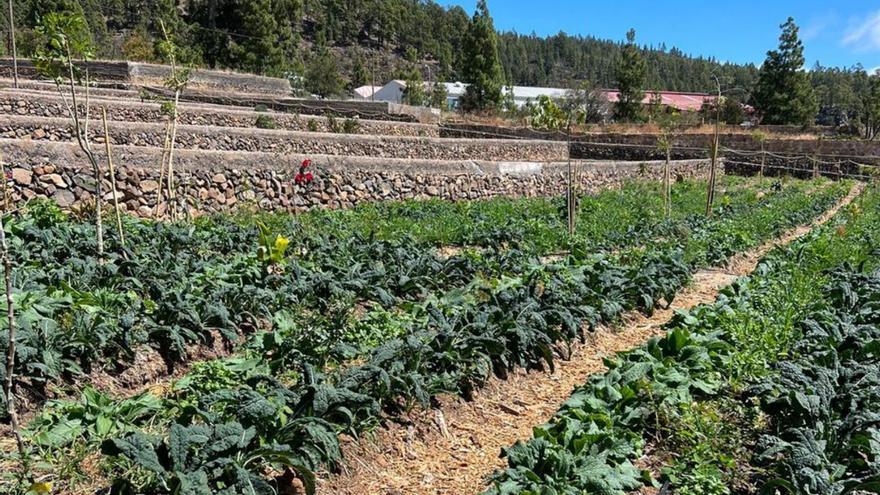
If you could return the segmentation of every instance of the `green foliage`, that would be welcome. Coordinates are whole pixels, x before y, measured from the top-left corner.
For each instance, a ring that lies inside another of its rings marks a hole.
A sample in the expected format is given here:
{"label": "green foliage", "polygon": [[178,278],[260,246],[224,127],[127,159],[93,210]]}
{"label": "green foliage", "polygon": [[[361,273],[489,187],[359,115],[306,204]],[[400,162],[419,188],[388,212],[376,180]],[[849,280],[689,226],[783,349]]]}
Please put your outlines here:
{"label": "green foliage", "polygon": [[533,128],[545,130],[556,130],[565,129],[568,123],[567,115],[557,104],[554,100],[547,96],[541,95],[538,99],[537,103],[532,107],[531,112],[530,123]]}
{"label": "green foliage", "polygon": [[273,234],[267,226],[261,223],[257,223],[260,230],[259,242],[259,246],[257,250],[257,258],[262,262],[272,264],[284,264],[286,252],[290,244],[290,240],[279,234],[273,236]]}
{"label": "green foliage", "polygon": [[461,101],[461,108],[466,111],[481,111],[499,109],[502,99],[503,72],[498,52],[496,31],[485,0],[478,0],[477,7],[472,19],[463,43],[463,57],[462,80],[469,84]]}
{"label": "green foliage", "polygon": [[141,421],[154,416],[162,410],[163,405],[162,400],[148,392],[142,393],[124,400],[116,400],[108,395],[88,386],[82,390],[78,401],[50,401],[45,405],[43,411],[29,424],[30,435],[36,445],[42,448],[57,449],[71,444],[81,439],[90,442],[101,441],[112,436],[118,436],[134,430]]}
{"label": "green foliage", "polygon": [[87,60],[93,57],[93,47],[88,28],[82,16],[69,12],[50,12],[43,17],[37,27],[37,31],[43,39],[43,45],[35,52],[34,63],[38,72],[43,76],[51,79],[59,83],[67,79],[70,83],[78,83],[82,77],[82,72],[80,67],[73,63],[76,60]]}
{"label": "green foliage", "polygon": [[296,470],[305,484],[307,495],[315,494],[314,477],[289,450],[275,445],[260,445],[255,428],[246,428],[235,422],[213,426],[201,425],[184,426],[179,424],[172,425],[167,440],[139,433],[134,433],[121,438],[106,441],[101,448],[106,455],[127,457],[137,466],[155,475],[157,479],[156,493],[180,493],[267,494],[276,493],[275,489],[261,477],[253,468],[264,464]]}
{"label": "green foliage", "polygon": [[275,119],[270,115],[258,115],[256,119],[254,124],[256,128],[263,129],[277,129],[278,125]]}
{"label": "green foliage", "polygon": [[444,84],[436,82],[432,85],[429,97],[429,103],[432,108],[436,108],[444,111],[448,110],[448,93]]}
{"label": "green foliage", "polygon": [[644,119],[642,102],[644,98],[644,90],[647,71],[647,66],[635,42],[635,29],[630,29],[627,34],[627,41],[617,65],[615,75],[617,83],[617,88],[620,93],[619,98],[615,105],[615,115],[617,120],[625,122],[640,122]]}
{"label": "green foliage", "polygon": [[850,266],[833,273],[833,282],[826,290],[828,297],[826,305],[803,322],[802,338],[794,347],[795,359],[778,364],[778,373],[753,389],[752,393],[761,398],[762,409],[771,419],[772,429],[760,440],[758,461],[771,467],[764,491],[783,490],[787,493],[819,493],[838,494],[880,491],[880,433],[876,417],[880,402],[877,390],[880,385],[880,313],[877,309],[880,298],[880,273],[868,274],[854,273]]}
{"label": "green foliage", "polygon": [[344,86],[337,59],[333,52],[325,47],[316,54],[312,56],[306,67],[305,78],[305,88],[310,92],[324,98],[328,98],[342,94]]}
{"label": "green foliage", "polygon": [[756,109],[762,117],[762,123],[777,125],[810,125],[814,123],[818,108],[817,100],[810,82],[810,77],[803,69],[804,64],[803,45],[798,36],[798,27],[790,17],[787,22],[781,26],[779,49],[768,52],[767,57],[761,69],[753,95],[753,102]]}
{"label": "green foliage", "polygon": [[[227,48],[228,52],[229,64],[246,71],[263,75],[280,77],[284,75],[294,54],[295,42],[291,13],[297,8],[299,2],[295,0],[254,0],[237,4],[233,14],[238,20],[236,28],[249,35],[242,37],[230,37],[231,42]],[[232,20],[227,18],[225,22]]]}
{"label": "green foliage", "polygon": [[425,91],[425,84],[422,78],[421,72],[417,68],[413,68],[405,75],[405,84],[406,86],[403,92],[402,103],[415,106],[425,106],[427,99],[427,95]]}

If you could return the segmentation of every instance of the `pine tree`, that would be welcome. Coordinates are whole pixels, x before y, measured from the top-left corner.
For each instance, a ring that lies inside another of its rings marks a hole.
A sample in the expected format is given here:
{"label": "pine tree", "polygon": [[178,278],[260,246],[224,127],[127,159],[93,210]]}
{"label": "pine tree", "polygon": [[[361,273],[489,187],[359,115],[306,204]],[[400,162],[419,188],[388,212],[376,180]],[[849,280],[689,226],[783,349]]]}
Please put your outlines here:
{"label": "pine tree", "polygon": [[753,96],[754,107],[762,116],[762,123],[773,125],[810,125],[814,123],[818,110],[818,102],[810,81],[810,76],[803,68],[805,62],[803,45],[798,36],[798,27],[790,17],[785,24],[781,25],[782,32],[778,50],[769,51],[759,74],[759,78]]}
{"label": "pine tree", "polygon": [[464,56],[462,71],[463,81],[469,84],[461,102],[463,111],[481,111],[498,108],[502,99],[503,74],[497,44],[497,35],[485,0],[479,0],[463,44]]}
{"label": "pine tree", "polygon": [[282,76],[293,55],[293,33],[289,20],[276,15],[294,5],[288,0],[252,0],[239,4],[238,15],[241,21],[240,29],[244,36],[232,38],[230,45],[230,57],[234,65],[247,71],[263,75]]}
{"label": "pine tree", "polygon": [[306,68],[305,77],[305,88],[310,92],[325,98],[340,95],[343,90],[343,81],[341,76],[337,59],[333,52],[323,46],[313,57]]}
{"label": "pine tree", "polygon": [[644,88],[647,72],[647,66],[635,41],[635,29],[630,29],[627,34],[627,40],[616,68],[616,77],[619,94],[619,98],[615,106],[615,113],[618,120],[628,122],[639,122],[644,120],[644,115],[642,103],[645,95]]}
{"label": "pine tree", "polygon": [[420,71],[416,68],[411,68],[406,75],[405,80],[406,87],[403,93],[402,103],[415,106],[424,106],[426,101],[426,96],[425,85]]}

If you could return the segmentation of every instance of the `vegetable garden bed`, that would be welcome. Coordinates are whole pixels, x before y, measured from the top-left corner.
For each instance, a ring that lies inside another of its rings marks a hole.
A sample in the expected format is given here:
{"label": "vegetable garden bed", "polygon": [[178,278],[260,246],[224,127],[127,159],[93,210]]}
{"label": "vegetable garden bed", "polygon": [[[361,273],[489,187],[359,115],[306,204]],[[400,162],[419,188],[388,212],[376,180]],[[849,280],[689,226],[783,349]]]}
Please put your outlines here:
{"label": "vegetable garden bed", "polygon": [[509,468],[496,474],[488,494],[569,494],[596,493],[625,494],[653,485],[670,493],[694,494],[765,493],[878,493],[876,394],[876,378],[880,365],[874,352],[877,329],[878,274],[872,271],[880,265],[876,249],[880,224],[880,193],[874,188],[846,209],[837,219],[790,246],[765,257],[753,276],[741,279],[722,293],[717,302],[679,315],[668,327],[667,335],[608,361],[610,372],[592,377],[586,385],[576,390],[550,423],[535,428],[534,438],[505,450]]}
{"label": "vegetable garden bed", "polygon": [[[628,206],[648,197],[639,186],[585,200],[580,226],[587,233],[570,242],[540,223],[558,221],[559,208],[545,201],[499,201],[466,206],[435,203],[367,209],[294,218],[277,216],[252,220],[213,218],[190,224],[157,224],[126,219],[127,250],[111,236],[105,263],[97,263],[90,222],[68,219],[49,206],[34,206],[9,225],[16,266],[18,321],[21,331],[17,361],[18,386],[37,404],[56,395],[79,398],[50,401],[33,419],[28,434],[46,464],[36,468],[65,491],[85,491],[115,478],[114,489],[164,493],[192,489],[208,493],[271,493],[275,484],[301,483],[309,492],[315,471],[340,464],[339,434],[357,435],[416,405],[429,406],[438,394],[470,395],[493,375],[503,377],[516,368],[553,368],[557,354],[597,324],[615,321],[624,311],[652,312],[658,305],[670,302],[696,266],[723,263],[729,256],[819,215],[846,193],[846,183],[821,188],[797,181],[774,189],[766,181],[737,189],[720,203],[709,222],[698,216],[700,189],[689,183],[676,185],[677,215],[668,221],[654,215],[643,219]],[[241,343],[234,357],[199,363],[169,386],[130,395],[137,386],[97,389],[82,387],[83,377],[123,372],[145,345],[160,354],[166,368],[189,367],[193,349],[218,340],[225,354]],[[431,247],[456,243],[469,249],[447,259],[433,255]],[[573,253],[559,263],[541,264],[538,255],[561,250]],[[422,221],[448,226],[437,230],[423,229]],[[297,232],[291,242],[277,232]]]}

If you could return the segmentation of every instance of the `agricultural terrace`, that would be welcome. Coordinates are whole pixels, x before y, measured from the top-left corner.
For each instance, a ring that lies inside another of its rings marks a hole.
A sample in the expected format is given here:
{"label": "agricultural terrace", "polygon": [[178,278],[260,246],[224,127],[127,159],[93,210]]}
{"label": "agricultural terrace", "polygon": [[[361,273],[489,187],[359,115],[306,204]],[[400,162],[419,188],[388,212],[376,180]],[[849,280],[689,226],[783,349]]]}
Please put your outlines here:
{"label": "agricultural terrace", "polygon": [[[89,493],[110,488],[121,493],[348,493],[341,486],[372,460],[348,457],[419,411],[430,411],[457,397],[478,404],[483,389],[524,375],[539,378],[578,358],[600,331],[617,326],[624,338],[629,319],[667,313],[681,291],[746,253],[759,257],[774,243],[784,245],[853,200],[861,189],[850,182],[722,177],[711,217],[705,215],[705,183],[684,181],[673,184],[671,215],[665,215],[659,184],[636,182],[582,199],[575,234],[567,235],[565,203],[554,199],[503,199],[464,203],[429,201],[369,204],[344,211],[315,211],[304,214],[235,214],[169,223],[123,217],[124,247],[115,228],[106,230],[103,258],[98,256],[94,224],[88,212],[68,215],[49,202],[33,202],[5,220],[12,265],[17,343],[14,373],[25,428],[23,442],[31,456],[23,473],[12,435],[4,435],[4,486],[63,493]],[[848,283],[847,305],[861,304],[858,271],[873,267],[880,212],[877,192],[872,187],[826,225],[763,261],[753,279],[743,279],[724,291],[718,303],[675,316],[665,336],[607,363],[613,371],[594,376],[532,440],[504,450],[510,469],[495,474],[488,493],[624,493],[666,478],[680,484],[704,471],[724,482],[772,482],[768,473],[789,473],[776,455],[761,456],[748,439],[778,434],[774,449],[790,448],[782,423],[750,421],[772,416],[786,382],[774,372],[812,345],[802,330],[809,311],[839,311],[836,287]],[[498,463],[487,462],[479,480],[455,493],[478,493]],[[743,390],[752,390],[767,411],[760,414]],[[842,451],[839,462],[872,467]],[[454,465],[449,453],[437,448],[431,456]],[[767,380],[764,386],[752,389],[753,379]]]}

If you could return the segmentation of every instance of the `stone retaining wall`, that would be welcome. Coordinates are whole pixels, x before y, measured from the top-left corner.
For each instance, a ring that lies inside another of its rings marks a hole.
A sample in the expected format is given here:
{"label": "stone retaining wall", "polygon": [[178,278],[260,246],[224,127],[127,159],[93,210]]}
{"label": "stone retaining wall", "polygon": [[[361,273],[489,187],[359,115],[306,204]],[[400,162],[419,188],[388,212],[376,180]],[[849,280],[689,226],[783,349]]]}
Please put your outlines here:
{"label": "stone retaining wall", "polygon": [[[512,197],[556,196],[564,192],[567,167],[566,163],[481,162],[473,161],[389,160],[328,156],[313,157],[316,180],[307,188],[295,185],[292,180],[301,157],[256,153],[182,151],[178,154],[175,179],[194,209],[201,212],[220,211],[245,206],[269,210],[299,211],[311,208],[344,208],[368,201],[437,198],[457,200],[474,200],[501,196]],[[93,199],[95,181],[81,152],[73,144],[0,139],[0,151],[12,172],[15,201],[42,197],[52,198],[66,209]],[[118,164],[119,198],[126,212],[153,217],[158,187],[159,150],[117,145],[114,149],[114,161]],[[633,179],[658,180],[662,174],[661,162],[633,163],[582,163],[581,185],[589,192],[614,187]],[[703,178],[709,171],[705,161],[674,162],[673,173],[680,178]],[[113,199],[105,177],[105,200]]]}
{"label": "stone retaining wall", "polygon": [[[328,134],[257,129],[238,129],[183,125],[177,130],[177,149],[265,152],[291,154],[314,154],[367,156],[387,158],[419,158],[439,160],[488,160],[555,161],[568,159],[568,148],[565,143],[548,141],[475,140],[355,135]],[[0,137],[48,141],[74,141],[74,133],[70,119],[23,116],[5,117],[0,124]],[[112,144],[163,147],[165,138],[165,126],[160,124],[113,122],[109,125]],[[103,142],[103,130],[100,124],[93,122],[90,131],[91,141],[98,143]]]}
{"label": "stone retaining wall", "polygon": [[[573,158],[580,159],[645,160],[663,159],[665,154],[658,149],[659,135],[647,133],[624,134],[618,133],[592,133],[572,135],[571,153]],[[866,163],[880,163],[880,141],[816,139],[770,139],[764,142],[764,148],[767,152],[805,156],[819,156],[832,160],[858,157]],[[441,137],[459,138],[520,139],[535,139],[568,141],[568,136],[563,132],[547,132],[522,127],[518,128],[471,124],[450,124],[441,125]],[[707,157],[709,148],[714,136],[710,134],[679,134],[672,137],[674,159],[694,159]],[[761,151],[762,145],[749,133],[724,132],[720,136],[721,146],[731,149],[750,152]]]}
{"label": "stone retaining wall", "polygon": [[[259,112],[231,108],[190,106],[179,104],[179,122],[185,125],[216,126],[242,128],[254,128],[259,116],[268,116],[278,129],[294,131],[327,132],[342,132],[344,119],[271,112]],[[46,117],[68,118],[67,108],[60,97],[23,91],[1,91],[0,96],[0,113]],[[122,102],[112,99],[92,98],[92,117],[99,121],[101,117],[100,107],[106,107],[109,121],[155,123],[167,120],[167,116],[163,114],[159,103],[137,102],[130,101]],[[363,120],[357,119],[355,134],[439,137],[439,126],[401,122]],[[81,105],[82,115],[85,105]]]}

